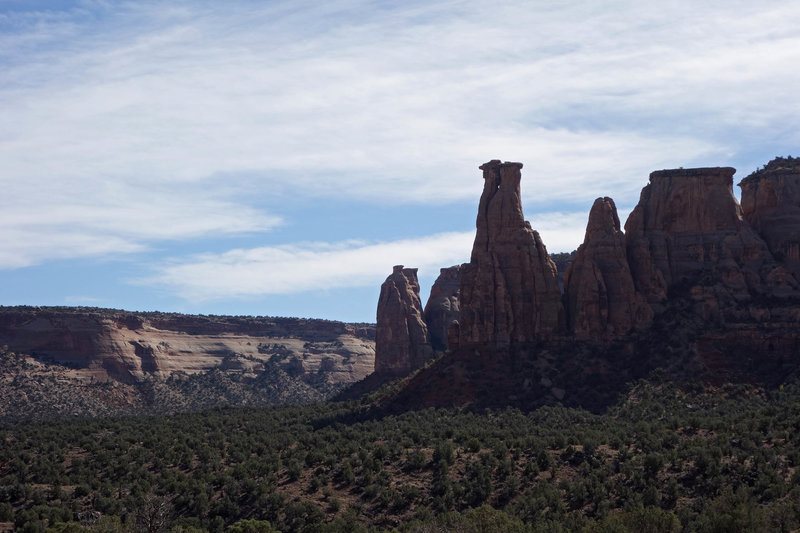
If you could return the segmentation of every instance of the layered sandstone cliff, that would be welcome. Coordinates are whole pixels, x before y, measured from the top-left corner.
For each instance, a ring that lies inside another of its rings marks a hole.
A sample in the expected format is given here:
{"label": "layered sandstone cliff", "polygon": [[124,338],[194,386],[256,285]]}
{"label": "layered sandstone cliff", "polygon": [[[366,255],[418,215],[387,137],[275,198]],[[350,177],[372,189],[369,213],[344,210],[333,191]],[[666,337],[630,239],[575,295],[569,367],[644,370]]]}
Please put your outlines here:
{"label": "layered sandstone cliff", "polygon": [[563,311],[555,264],[550,259],[539,235],[523,217],[520,195],[521,163],[502,162],[494,160],[479,167],[483,171],[484,189],[480,199],[476,224],[477,231],[470,262],[461,267],[461,291],[459,327],[459,345],[489,344],[500,346],[550,337],[563,330]]}
{"label": "layered sandstone cliff", "polygon": [[740,181],[743,214],[745,218],[766,242],[773,255],[800,281],[800,160],[792,158],[777,158],[763,168]]}
{"label": "layered sandstone cliff", "polygon": [[385,375],[405,375],[419,368],[432,358],[434,354],[431,344],[427,326],[423,318],[423,311],[420,299],[420,290],[416,268],[404,268],[402,264],[393,267],[393,272],[382,285],[377,309],[375,373]]}
{"label": "layered sandstone cliff", "polygon": [[[719,277],[720,272],[711,272],[716,265],[724,268],[728,288],[741,293],[747,292],[748,282],[738,266],[763,258],[762,244],[748,227],[741,236],[744,225],[740,210],[732,191],[732,176],[736,170],[728,167],[661,171],[651,173],[649,184],[643,188],[639,203],[630,215],[625,226],[630,264],[637,287],[652,304],[666,299],[668,286],[676,284],[682,279],[690,280],[702,274]],[[757,278],[750,278],[749,284],[757,284]]]}
{"label": "layered sandstone cliff", "polygon": [[114,380],[133,384],[150,377],[165,379],[176,373],[191,375],[218,369],[254,377],[270,365],[283,369],[295,376],[322,380],[334,386],[343,386],[361,379],[372,371],[374,359],[374,328],[369,325],[356,325],[330,321],[291,318],[199,316],[159,313],[135,313],[101,309],[0,307],[0,344],[15,352],[33,356],[40,360],[68,365],[76,378],[99,381]]}

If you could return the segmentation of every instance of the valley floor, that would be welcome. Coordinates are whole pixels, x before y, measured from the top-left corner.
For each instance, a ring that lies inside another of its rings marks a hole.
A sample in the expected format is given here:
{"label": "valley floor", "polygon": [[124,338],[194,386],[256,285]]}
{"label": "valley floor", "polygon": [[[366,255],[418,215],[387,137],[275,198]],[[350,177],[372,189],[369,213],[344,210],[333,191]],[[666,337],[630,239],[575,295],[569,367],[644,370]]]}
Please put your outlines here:
{"label": "valley floor", "polygon": [[728,385],[712,390],[692,391],[640,382],[616,405],[601,415],[564,407],[543,407],[528,413],[514,409],[483,411],[431,409],[395,414],[382,413],[367,401],[266,408],[220,408],[181,415],[6,423],[0,431],[0,526],[25,531],[170,531],[174,532],[315,531],[548,531],[789,531],[800,527],[800,386],[794,383],[769,391],[746,385]]}

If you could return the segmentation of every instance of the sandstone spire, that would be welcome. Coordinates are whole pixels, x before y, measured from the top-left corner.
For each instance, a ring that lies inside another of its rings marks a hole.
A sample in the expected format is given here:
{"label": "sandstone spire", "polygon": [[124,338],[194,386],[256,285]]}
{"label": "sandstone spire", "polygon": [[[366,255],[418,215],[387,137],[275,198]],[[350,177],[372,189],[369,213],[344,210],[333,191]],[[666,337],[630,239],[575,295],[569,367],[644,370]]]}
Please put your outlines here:
{"label": "sandstone spire", "polygon": [[597,198],[590,212],[584,242],[576,252],[574,261],[568,268],[564,278],[565,301],[569,328],[577,337],[598,341],[622,337],[632,329],[649,325],[654,313],[642,296],[636,291],[626,255],[625,236],[620,229],[620,223],[615,205],[611,197]]}
{"label": "sandstone spire", "polygon": [[538,233],[524,220],[520,197],[520,184],[522,164],[493,160],[480,167],[485,181],[476,222],[477,231],[470,262],[461,267],[461,310],[459,322],[459,341],[460,345],[489,343],[499,346],[520,342],[528,342],[551,336],[562,328],[563,311],[555,266],[550,259]]}
{"label": "sandstone spire", "polygon": [[416,268],[406,268],[399,265],[393,267],[393,272],[382,285],[377,310],[375,361],[375,372],[380,374],[401,376],[419,368],[433,356],[428,330],[422,316],[422,308],[419,294],[420,290]]}

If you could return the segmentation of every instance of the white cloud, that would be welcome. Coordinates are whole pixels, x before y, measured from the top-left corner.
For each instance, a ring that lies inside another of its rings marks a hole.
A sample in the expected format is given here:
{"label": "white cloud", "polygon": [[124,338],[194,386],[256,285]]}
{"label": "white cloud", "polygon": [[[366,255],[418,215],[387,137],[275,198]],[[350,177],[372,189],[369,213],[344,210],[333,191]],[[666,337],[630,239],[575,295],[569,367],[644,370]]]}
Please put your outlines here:
{"label": "white cloud", "polygon": [[588,212],[565,213],[561,212],[553,212],[536,216],[530,221],[532,226],[540,235],[549,253],[570,252],[576,249],[583,242],[588,216]]}
{"label": "white cloud", "polygon": [[3,229],[3,241],[0,245],[0,269],[17,268],[38,264],[48,260],[93,257],[110,257],[145,251],[154,242],[171,241],[213,235],[227,235],[267,230],[281,223],[280,219],[223,199],[209,198],[206,194],[193,192],[131,190],[114,186],[92,191],[55,186],[39,192],[34,185],[11,189],[5,196],[0,214],[0,225]]}
{"label": "white cloud", "polygon": [[437,274],[439,268],[468,261],[475,232],[454,232],[389,242],[373,243],[350,241],[335,243],[303,243],[291,245],[232,250],[222,254],[204,254],[162,266],[156,275],[136,282],[141,284],[162,286],[193,302],[218,299],[245,298],[276,294],[286,294],[361,286],[378,286],[391,271],[391,265],[402,264],[420,269],[420,273]]}
{"label": "white cloud", "polygon": [[[0,267],[27,265],[53,258],[136,252],[159,240],[266,230],[278,221],[252,207],[253,202],[230,188],[239,175],[249,176],[250,198],[288,188],[299,194],[370,201],[433,203],[476,199],[481,187],[476,166],[492,157],[525,162],[525,203],[559,210],[558,202],[589,202],[596,196],[611,195],[620,205],[633,202],[651,169],[729,163],[728,158],[776,135],[775,124],[794,124],[800,119],[800,105],[793,91],[800,83],[799,6],[780,2],[574,2],[555,6],[541,2],[507,1],[489,4],[456,1],[389,4],[362,1],[238,3],[173,2],[83,3],[72,13],[5,14],[0,21],[8,31],[0,31],[0,98],[1,222]],[[793,130],[783,133],[782,142],[797,144],[800,136]]]}
{"label": "white cloud", "polygon": [[[346,241],[335,243],[312,242],[289,245],[232,250],[221,254],[202,254],[186,259],[176,259],[160,267],[154,276],[134,281],[139,284],[159,286],[190,301],[197,302],[220,299],[237,299],[276,294],[288,294],[353,287],[377,287],[389,273],[392,265],[401,264],[419,269],[420,277],[435,278],[440,268],[469,261],[475,232],[451,232],[387,242]],[[531,224],[540,234],[549,252],[573,251],[583,240],[589,212],[551,212],[534,214]]]}

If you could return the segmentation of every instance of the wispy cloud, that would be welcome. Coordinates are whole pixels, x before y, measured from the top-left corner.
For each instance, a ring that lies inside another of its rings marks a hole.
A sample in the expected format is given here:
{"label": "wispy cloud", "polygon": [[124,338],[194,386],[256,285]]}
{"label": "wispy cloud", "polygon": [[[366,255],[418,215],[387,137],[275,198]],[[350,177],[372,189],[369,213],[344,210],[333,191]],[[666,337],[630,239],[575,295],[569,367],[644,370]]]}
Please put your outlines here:
{"label": "wispy cloud", "polygon": [[203,254],[184,260],[177,260],[160,268],[156,274],[148,278],[137,280],[139,284],[160,286],[192,302],[218,299],[247,298],[276,294],[287,294],[352,287],[378,286],[390,272],[391,265],[402,264],[437,274],[440,267],[468,261],[475,232],[454,232],[389,242],[371,243],[348,241],[336,243],[303,243],[292,245],[233,250],[220,254]]}
{"label": "wispy cloud", "polygon": [[157,242],[182,240],[210,235],[229,235],[268,230],[281,223],[281,219],[222,198],[213,198],[202,192],[156,189],[133,189],[108,183],[102,190],[81,186],[58,185],[42,190],[35,183],[13,188],[5,194],[0,211],[0,225],[3,229],[3,241],[0,245],[0,269],[25,267],[54,259],[116,256],[144,251]]}
{"label": "wispy cloud", "polygon": [[[773,138],[786,145],[800,142],[798,129],[775,126],[799,122],[800,104],[793,91],[800,83],[799,5],[777,2],[576,2],[557,5],[509,0],[487,4],[460,1],[387,3],[358,0],[323,2],[156,2],[80,2],[74,10],[0,13],[0,98],[1,222],[0,267],[21,266],[54,258],[136,252],[159,240],[268,230],[279,220],[255,208],[254,198],[280,188],[301,195],[369,201],[428,203],[473,200],[480,189],[475,166],[494,157],[525,162],[525,203],[559,210],[558,202],[589,203],[599,195],[613,195],[620,205],[631,204],[653,168],[726,164],[753,145]],[[231,190],[240,176],[248,176],[249,191]]]}
{"label": "wispy cloud", "polygon": [[[311,291],[321,291],[353,287],[377,287],[388,274],[391,265],[400,264],[420,269],[420,275],[435,277],[441,267],[469,262],[475,231],[444,233],[387,242],[346,241],[333,243],[310,242],[291,245],[238,249],[219,254],[201,254],[185,259],[175,259],[159,267],[154,275],[136,280],[137,284],[155,286],[193,302],[220,299],[242,299],[277,294],[293,294]],[[540,234],[550,252],[573,251],[583,240],[587,218],[585,212],[534,213],[532,225]]]}

